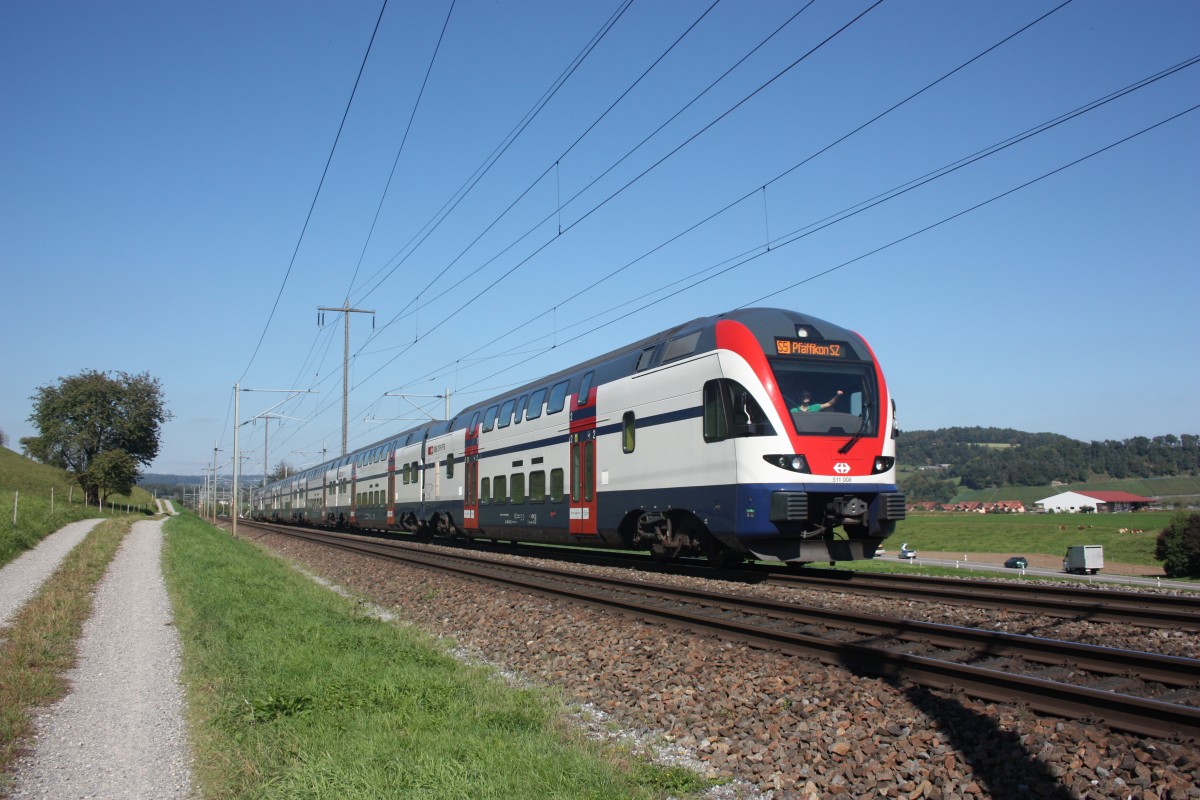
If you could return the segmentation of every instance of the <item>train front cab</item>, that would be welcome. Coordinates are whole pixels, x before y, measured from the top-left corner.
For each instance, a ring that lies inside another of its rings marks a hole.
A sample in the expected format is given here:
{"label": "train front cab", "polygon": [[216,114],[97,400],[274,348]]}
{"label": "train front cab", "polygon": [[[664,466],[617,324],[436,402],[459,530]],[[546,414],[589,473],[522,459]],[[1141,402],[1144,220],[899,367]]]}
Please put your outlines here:
{"label": "train front cab", "polygon": [[[837,329],[836,339],[826,339],[815,325],[797,323],[794,335],[775,336],[769,346],[740,324],[719,322],[723,378],[705,386],[705,440],[731,439],[738,468],[738,491],[730,525],[738,542],[755,558],[793,562],[869,559],[904,516],[904,497],[895,486],[894,410],[882,375],[866,342],[856,335]],[[810,401],[805,409],[802,399],[807,393]]]}

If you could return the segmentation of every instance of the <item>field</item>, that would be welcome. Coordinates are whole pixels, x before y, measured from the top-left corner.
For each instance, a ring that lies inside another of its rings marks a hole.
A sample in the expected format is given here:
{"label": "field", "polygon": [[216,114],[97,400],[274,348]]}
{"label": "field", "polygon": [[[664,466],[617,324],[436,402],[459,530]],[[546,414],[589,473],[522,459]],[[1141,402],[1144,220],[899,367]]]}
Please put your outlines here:
{"label": "field", "polygon": [[[37,463],[5,448],[0,448],[0,567],[38,543],[48,534],[73,521],[114,515],[113,509],[107,508],[102,514],[98,508],[83,505],[80,487],[62,470]],[[147,513],[154,511],[154,497],[136,486],[129,497],[110,498],[122,510],[126,503]],[[14,522],[14,504],[17,509]]]}
{"label": "field", "polygon": [[1103,544],[1106,562],[1155,566],[1160,563],[1153,556],[1157,534],[1166,527],[1174,512],[1163,511],[1114,514],[981,514],[936,512],[912,514],[897,526],[897,530],[884,547],[897,550],[904,541],[917,550],[1018,555],[1044,554],[1061,557],[1069,545],[1086,544]]}
{"label": "field", "polygon": [[196,774],[205,797],[270,799],[275,798],[582,798],[622,800],[686,795],[704,788],[707,782],[682,768],[656,766],[590,741],[566,721],[558,697],[541,689],[507,688],[489,669],[460,665],[442,646],[411,627],[380,621],[365,608],[320,586],[279,560],[185,513],[168,521],[165,570],[183,646]]}

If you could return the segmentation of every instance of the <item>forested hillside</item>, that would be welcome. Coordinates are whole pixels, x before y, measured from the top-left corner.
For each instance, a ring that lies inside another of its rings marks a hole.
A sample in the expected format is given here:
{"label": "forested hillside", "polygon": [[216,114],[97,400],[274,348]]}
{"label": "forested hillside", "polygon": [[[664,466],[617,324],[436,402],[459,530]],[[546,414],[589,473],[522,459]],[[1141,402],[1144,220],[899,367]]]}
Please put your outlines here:
{"label": "forested hillside", "polygon": [[1045,486],[1052,482],[1077,483],[1101,477],[1118,479],[1200,474],[1200,436],[1190,434],[1132,438],[1119,441],[1083,442],[1056,434],[1023,432],[1011,429],[971,427],[902,432],[898,441],[898,460],[901,464],[919,467],[946,466],[927,479],[958,479],[962,486],[973,489],[1004,485]]}

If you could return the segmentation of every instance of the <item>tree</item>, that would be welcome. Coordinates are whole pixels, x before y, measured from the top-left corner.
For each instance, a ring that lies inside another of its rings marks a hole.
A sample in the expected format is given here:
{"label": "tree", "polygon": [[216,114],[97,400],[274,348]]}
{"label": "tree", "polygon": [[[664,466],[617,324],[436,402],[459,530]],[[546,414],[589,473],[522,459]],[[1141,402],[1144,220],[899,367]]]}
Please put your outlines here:
{"label": "tree", "polygon": [[270,473],[265,477],[268,484],[278,481],[295,474],[296,469],[286,461],[280,461]]}
{"label": "tree", "polygon": [[8,441],[7,436],[2,429],[0,431],[0,447],[7,447]]}
{"label": "tree", "polygon": [[957,492],[957,487],[953,481],[941,479],[935,470],[919,470],[904,477],[901,481],[901,486],[908,500],[913,501],[949,502]]}
{"label": "tree", "polygon": [[88,469],[88,479],[96,488],[101,499],[105,501],[112,495],[129,495],[138,477],[137,463],[130,454],[123,450],[114,449],[102,452],[93,458]]}
{"label": "tree", "polygon": [[1193,577],[1200,576],[1200,513],[1188,513],[1180,511],[1175,514],[1166,528],[1161,531],[1156,541],[1155,558],[1164,562],[1164,571],[1168,577]]}
{"label": "tree", "polygon": [[[97,502],[100,488],[91,469],[94,460],[104,452],[121,450],[137,465],[147,465],[158,455],[161,424],[173,417],[165,406],[159,381],[146,373],[134,375],[118,371],[113,378],[107,373],[86,369],[78,375],[59,380],[58,384],[39,387],[33,398],[33,411],[28,420],[38,428],[39,435],[20,439],[26,454],[38,460],[73,472],[89,502]],[[119,466],[117,459],[105,462],[105,474],[112,474]]]}

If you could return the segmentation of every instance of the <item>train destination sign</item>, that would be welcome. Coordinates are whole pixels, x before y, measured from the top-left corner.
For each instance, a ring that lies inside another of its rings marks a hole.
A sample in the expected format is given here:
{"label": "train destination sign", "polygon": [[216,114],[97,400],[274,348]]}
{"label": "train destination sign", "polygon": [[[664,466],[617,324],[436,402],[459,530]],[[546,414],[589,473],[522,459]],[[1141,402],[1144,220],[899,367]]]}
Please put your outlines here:
{"label": "train destination sign", "polygon": [[850,357],[851,351],[848,345],[841,342],[821,341],[781,338],[776,337],[776,351],[778,355],[809,356],[827,358],[845,358]]}

